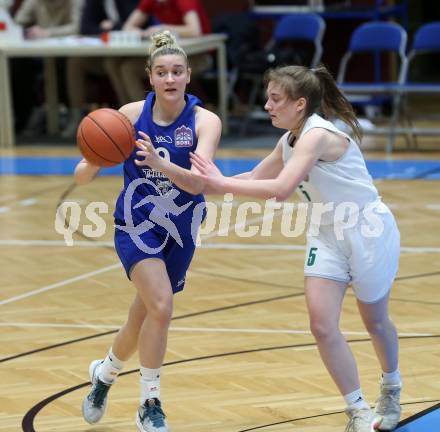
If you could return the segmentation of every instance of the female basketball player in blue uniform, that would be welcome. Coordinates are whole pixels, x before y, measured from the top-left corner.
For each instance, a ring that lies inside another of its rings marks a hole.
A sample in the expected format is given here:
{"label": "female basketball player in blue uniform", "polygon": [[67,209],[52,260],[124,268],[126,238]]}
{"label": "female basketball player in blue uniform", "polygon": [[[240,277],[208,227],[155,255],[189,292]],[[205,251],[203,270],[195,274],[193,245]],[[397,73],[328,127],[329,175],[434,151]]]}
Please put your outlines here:
{"label": "female basketball player in blue uniform", "polygon": [[[160,402],[160,371],[166,350],[168,330],[173,310],[173,294],[184,289],[186,272],[193,256],[197,231],[204,216],[204,181],[196,176],[190,162],[189,154],[196,151],[209,161],[213,158],[221,135],[221,122],[215,114],[199,106],[200,102],[196,97],[184,93],[191,78],[186,55],[169,31],[153,35],[147,69],[153,91],[148,94],[145,100],[128,104],[119,109],[133,122],[137,135],[137,147],[124,164],[124,187],[116,203],[115,216],[115,247],[128,277],[136,287],[137,291],[125,324],[118,332],[106,358],[92,362],[89,369],[92,386],[90,393],[84,399],[82,409],[85,420],[90,423],[97,423],[104,415],[108,391],[122,369],[124,363],[138,348],[139,352],[141,379],[140,406],[136,415],[137,428],[143,432],[165,432],[169,430]],[[76,166],[75,177],[78,184],[89,183],[97,174],[100,169],[83,160]]]}
{"label": "female basketball player in blue uniform", "polygon": [[[321,112],[327,117],[339,117],[351,127],[356,138],[360,140],[360,131],[352,107],[339,90],[329,72],[322,66],[312,70],[299,66],[288,66],[269,71],[266,76],[267,88],[267,101],[265,106],[275,127],[289,130],[281,138],[273,151],[251,172],[241,174],[235,178],[224,177],[213,163],[196,154],[192,155],[192,162],[212,188],[222,193],[230,192],[263,199],[274,198],[285,201],[298,187],[299,195],[314,204],[311,209],[326,208],[319,225],[314,227],[313,211],[308,237],[305,267],[305,292],[311,328],[324,363],[346,401],[349,421],[345,432],[369,432],[378,427],[382,430],[392,430],[397,425],[400,414],[399,400],[401,384],[398,363],[398,339],[396,330],[388,315],[389,293],[397,270],[400,251],[400,235],[392,213],[382,202],[367,170],[360,149],[355,141],[316,113]],[[350,281],[357,299],[359,312],[370,335],[382,369],[381,392],[374,413],[362,396],[356,364],[352,353],[339,328],[341,305]],[[354,222],[349,228],[345,222],[348,215]],[[342,225],[346,228],[340,236]],[[340,212],[337,208],[349,210]]]}

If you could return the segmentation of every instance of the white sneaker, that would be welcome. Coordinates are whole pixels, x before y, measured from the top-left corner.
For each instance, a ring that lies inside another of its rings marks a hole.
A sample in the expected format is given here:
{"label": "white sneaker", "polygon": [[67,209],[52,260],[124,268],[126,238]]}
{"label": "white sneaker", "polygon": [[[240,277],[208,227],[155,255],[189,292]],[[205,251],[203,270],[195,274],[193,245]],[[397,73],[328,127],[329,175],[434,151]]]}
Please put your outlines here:
{"label": "white sneaker", "polygon": [[379,397],[376,402],[375,413],[376,413],[384,418],[380,426],[380,431],[390,431],[396,428],[399,421],[401,412],[400,400],[401,384],[393,385],[389,385],[381,384],[381,392]]}
{"label": "white sneaker", "polygon": [[111,386],[110,384],[105,383],[98,378],[97,370],[99,365],[104,361],[102,360],[93,360],[89,367],[89,374],[92,387],[88,395],[83,399],[82,409],[83,419],[90,424],[97,423],[103,416],[105,412],[107,401],[108,392]]}
{"label": "white sneaker", "polygon": [[376,431],[379,427],[381,423],[382,418],[378,416],[369,408],[348,408],[344,411],[349,418],[349,422],[346,427],[345,432],[372,432]]}
{"label": "white sneaker", "polygon": [[136,415],[136,424],[140,432],[170,432],[170,430],[165,419],[165,415],[161,407],[161,403],[159,399],[155,398],[146,400],[144,404],[140,406]]}

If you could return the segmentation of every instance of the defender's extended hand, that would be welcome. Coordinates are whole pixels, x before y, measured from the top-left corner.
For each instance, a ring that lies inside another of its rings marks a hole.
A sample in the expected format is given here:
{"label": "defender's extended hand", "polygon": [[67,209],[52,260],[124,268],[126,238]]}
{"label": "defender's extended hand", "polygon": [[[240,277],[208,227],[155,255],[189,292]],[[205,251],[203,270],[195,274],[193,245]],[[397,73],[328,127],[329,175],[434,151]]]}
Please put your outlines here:
{"label": "defender's extended hand", "polygon": [[206,183],[215,189],[221,192],[225,178],[221,172],[218,168],[212,161],[208,160],[196,153],[190,153],[190,158],[192,165],[196,168],[199,173],[198,175],[204,179]]}

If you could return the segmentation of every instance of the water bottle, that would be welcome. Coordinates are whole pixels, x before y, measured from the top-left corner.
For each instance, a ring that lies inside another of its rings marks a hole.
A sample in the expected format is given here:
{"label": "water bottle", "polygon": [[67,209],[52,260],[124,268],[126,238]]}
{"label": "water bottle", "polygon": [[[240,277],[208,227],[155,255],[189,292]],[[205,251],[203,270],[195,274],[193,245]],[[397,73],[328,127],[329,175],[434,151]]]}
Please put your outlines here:
{"label": "water bottle", "polygon": [[12,18],[9,12],[8,8],[10,5],[8,0],[0,0],[0,44],[5,44],[21,42],[23,39],[23,33],[22,28],[15,23]]}

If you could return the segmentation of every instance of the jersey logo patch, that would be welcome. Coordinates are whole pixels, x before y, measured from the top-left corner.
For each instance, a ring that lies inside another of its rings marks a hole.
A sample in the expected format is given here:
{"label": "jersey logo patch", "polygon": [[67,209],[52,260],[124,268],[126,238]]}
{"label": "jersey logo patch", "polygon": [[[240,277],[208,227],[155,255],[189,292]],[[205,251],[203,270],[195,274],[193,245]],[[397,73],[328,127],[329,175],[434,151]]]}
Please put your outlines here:
{"label": "jersey logo patch", "polygon": [[165,180],[165,181],[157,179],[156,181],[156,185],[159,191],[162,196],[168,196],[173,188],[173,187],[172,183],[168,180]]}
{"label": "jersey logo patch", "polygon": [[184,125],[182,125],[182,126],[176,129],[174,135],[175,146],[178,147],[192,147],[193,143],[193,135],[192,130]]}
{"label": "jersey logo patch", "polygon": [[168,135],[166,136],[155,135],[154,139],[157,144],[161,144],[166,143],[171,144],[172,142],[172,138],[169,136]]}

